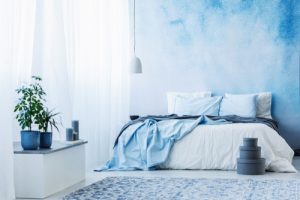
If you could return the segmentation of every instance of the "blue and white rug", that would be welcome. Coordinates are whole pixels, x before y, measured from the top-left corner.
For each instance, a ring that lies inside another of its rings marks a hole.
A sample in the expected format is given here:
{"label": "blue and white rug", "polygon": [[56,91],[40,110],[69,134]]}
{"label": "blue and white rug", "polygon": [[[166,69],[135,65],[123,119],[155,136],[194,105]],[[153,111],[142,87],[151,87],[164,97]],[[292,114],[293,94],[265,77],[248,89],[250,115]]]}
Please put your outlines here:
{"label": "blue and white rug", "polygon": [[300,199],[300,194],[299,189],[300,185],[300,181],[296,180],[264,180],[242,179],[200,179],[178,178],[150,178],[128,177],[109,177],[72,193],[62,198],[65,200],[129,200],[141,199],[146,200],[200,200],[263,200],[295,200]]}

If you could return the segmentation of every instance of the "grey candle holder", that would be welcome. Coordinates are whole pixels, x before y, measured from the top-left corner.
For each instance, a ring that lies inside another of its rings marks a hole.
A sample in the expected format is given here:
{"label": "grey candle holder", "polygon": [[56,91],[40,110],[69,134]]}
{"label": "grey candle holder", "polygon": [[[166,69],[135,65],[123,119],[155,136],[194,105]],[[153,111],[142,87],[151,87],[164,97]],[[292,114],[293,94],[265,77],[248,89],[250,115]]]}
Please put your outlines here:
{"label": "grey candle holder", "polygon": [[73,137],[73,128],[66,128],[66,141],[73,141],[74,140]]}
{"label": "grey candle holder", "polygon": [[73,140],[79,140],[79,121],[77,120],[73,120],[72,123],[72,127],[74,131],[73,134]]}

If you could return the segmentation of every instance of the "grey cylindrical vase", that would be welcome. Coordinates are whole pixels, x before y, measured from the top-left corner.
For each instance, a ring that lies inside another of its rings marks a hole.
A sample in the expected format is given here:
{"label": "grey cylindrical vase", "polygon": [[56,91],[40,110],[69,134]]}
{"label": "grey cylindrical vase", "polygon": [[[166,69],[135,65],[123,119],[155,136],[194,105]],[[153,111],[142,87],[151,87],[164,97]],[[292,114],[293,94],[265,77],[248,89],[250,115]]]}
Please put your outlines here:
{"label": "grey cylindrical vase", "polygon": [[79,140],[79,121],[77,120],[73,120],[72,123],[72,127],[74,131],[73,134],[73,140]]}
{"label": "grey cylindrical vase", "polygon": [[69,141],[73,141],[74,140],[73,137],[73,128],[66,128],[66,140]]}
{"label": "grey cylindrical vase", "polygon": [[79,140],[79,134],[75,132],[73,134],[73,140]]}
{"label": "grey cylindrical vase", "polygon": [[72,120],[72,128],[75,130],[73,131],[79,133],[79,121],[77,120]]}

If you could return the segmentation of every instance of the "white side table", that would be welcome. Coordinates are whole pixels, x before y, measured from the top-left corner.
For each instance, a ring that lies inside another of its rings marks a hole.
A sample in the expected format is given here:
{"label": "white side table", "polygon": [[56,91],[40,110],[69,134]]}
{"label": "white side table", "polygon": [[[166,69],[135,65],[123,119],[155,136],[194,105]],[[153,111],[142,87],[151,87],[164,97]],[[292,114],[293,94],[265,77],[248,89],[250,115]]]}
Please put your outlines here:
{"label": "white side table", "polygon": [[80,140],[72,142],[54,141],[53,142],[51,149],[29,150],[24,151],[21,146],[20,142],[14,142],[14,168],[15,186],[16,198],[44,198],[73,185],[85,179],[85,145],[87,141]]}

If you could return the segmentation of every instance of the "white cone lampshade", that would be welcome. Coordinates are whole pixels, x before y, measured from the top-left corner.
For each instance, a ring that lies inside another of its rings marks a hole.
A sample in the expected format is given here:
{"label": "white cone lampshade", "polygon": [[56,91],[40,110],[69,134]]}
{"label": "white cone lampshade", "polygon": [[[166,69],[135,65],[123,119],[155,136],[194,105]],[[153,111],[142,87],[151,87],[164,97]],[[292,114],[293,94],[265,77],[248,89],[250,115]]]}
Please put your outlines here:
{"label": "white cone lampshade", "polygon": [[130,73],[142,73],[142,65],[141,61],[138,57],[134,56],[131,60],[130,65]]}

